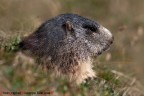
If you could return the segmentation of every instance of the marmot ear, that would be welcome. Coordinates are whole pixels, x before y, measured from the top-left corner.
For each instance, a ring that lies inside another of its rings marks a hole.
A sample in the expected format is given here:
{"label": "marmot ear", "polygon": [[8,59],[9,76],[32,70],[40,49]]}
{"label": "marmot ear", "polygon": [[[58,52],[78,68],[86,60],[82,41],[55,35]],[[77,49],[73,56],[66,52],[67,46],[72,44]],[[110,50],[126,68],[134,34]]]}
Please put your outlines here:
{"label": "marmot ear", "polygon": [[73,31],[74,29],[73,23],[69,21],[66,21],[64,25],[63,23],[63,27],[64,27],[66,31]]}

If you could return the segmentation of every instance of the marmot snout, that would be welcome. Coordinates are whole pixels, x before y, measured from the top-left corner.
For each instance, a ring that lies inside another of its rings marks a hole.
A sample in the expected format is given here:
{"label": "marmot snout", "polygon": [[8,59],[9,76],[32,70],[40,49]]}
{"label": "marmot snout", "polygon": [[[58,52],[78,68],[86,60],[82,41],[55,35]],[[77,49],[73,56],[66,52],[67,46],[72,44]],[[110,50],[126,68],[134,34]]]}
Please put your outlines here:
{"label": "marmot snout", "polygon": [[82,83],[85,79],[90,78],[88,77],[92,78],[96,76],[95,72],[92,69],[92,65],[93,57],[98,55],[109,48],[113,41],[113,37],[110,31],[108,30],[98,23],[94,21],[80,16],[75,14],[62,14],[52,19],[47,21],[40,26],[36,31],[27,37],[23,39],[23,40],[20,44],[20,46],[23,51],[28,50],[31,54],[35,55],[42,65],[47,66],[45,67],[49,70],[53,70],[53,72],[65,75],[71,80],[69,81],[74,81],[78,84]]}

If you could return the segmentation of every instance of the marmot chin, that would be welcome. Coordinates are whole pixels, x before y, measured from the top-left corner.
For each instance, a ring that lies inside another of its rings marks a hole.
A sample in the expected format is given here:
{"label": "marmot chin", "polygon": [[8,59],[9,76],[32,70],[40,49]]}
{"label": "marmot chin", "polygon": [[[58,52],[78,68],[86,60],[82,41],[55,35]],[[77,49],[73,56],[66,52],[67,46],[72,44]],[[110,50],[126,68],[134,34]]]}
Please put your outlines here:
{"label": "marmot chin", "polygon": [[83,82],[87,79],[96,77],[96,75],[92,68],[93,67],[92,63],[95,56],[96,57],[109,48],[113,41],[113,37],[110,31],[95,21],[89,19],[78,15],[76,14],[62,14],[60,15],[47,21],[40,26],[35,32],[23,39],[19,45],[22,51],[23,52],[27,51],[31,54],[37,57],[37,60],[41,62],[38,62],[43,65],[46,68],[51,71],[61,75],[65,75],[70,79],[68,80],[73,81],[79,84]]}

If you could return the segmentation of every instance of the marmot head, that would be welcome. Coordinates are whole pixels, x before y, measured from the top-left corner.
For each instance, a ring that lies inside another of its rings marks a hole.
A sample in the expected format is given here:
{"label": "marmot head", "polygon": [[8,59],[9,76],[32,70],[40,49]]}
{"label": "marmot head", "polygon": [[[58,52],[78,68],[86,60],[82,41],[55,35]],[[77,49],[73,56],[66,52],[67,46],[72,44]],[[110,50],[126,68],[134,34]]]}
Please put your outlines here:
{"label": "marmot head", "polygon": [[[109,48],[109,47],[113,42],[113,37],[110,31],[98,23],[89,19],[87,19],[77,15],[68,14],[66,15],[62,15],[59,17],[63,17],[64,22],[62,23],[64,34],[65,32],[65,40],[63,40],[61,41],[71,45],[72,48],[73,47],[75,46],[77,50],[83,50],[84,52],[88,52],[91,56],[95,56],[99,55],[104,51]],[[78,43],[73,46],[72,46],[73,42]],[[82,46],[84,47],[81,47]]]}
{"label": "marmot head", "polygon": [[[62,14],[52,19],[47,21],[43,24],[33,33],[29,36],[24,39],[20,44],[20,48],[21,47],[24,49],[29,50],[33,53],[31,54],[44,55],[49,55],[53,56],[54,55],[58,55],[69,52],[74,51],[83,51],[87,53],[92,56],[96,56],[100,54],[104,51],[109,48],[113,41],[113,37],[110,31],[98,23],[94,21],[80,16],[75,14]],[[60,50],[61,48],[61,52]]]}
{"label": "marmot head", "polygon": [[[113,37],[110,31],[108,30],[98,23],[94,21],[75,14],[62,14],[52,19],[47,21],[40,26],[36,31],[27,37],[23,39],[24,40],[20,43],[20,47],[24,50],[27,50],[32,54],[36,55],[47,67],[47,68],[52,69],[57,68],[59,72],[66,74],[73,74],[68,76],[70,76],[76,79],[79,78],[78,82],[82,82],[85,78],[90,77],[95,77],[94,73],[91,68],[91,60],[93,56],[96,56],[100,54],[104,51],[109,48],[113,41]],[[80,78],[79,74],[81,74]]]}

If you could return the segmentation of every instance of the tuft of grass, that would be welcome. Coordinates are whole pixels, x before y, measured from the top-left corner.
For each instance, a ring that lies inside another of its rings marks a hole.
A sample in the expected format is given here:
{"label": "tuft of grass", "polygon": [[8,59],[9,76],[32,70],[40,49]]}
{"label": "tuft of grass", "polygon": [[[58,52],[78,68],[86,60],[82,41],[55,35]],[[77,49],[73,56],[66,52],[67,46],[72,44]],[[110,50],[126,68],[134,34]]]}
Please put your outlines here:
{"label": "tuft of grass", "polygon": [[4,51],[9,52],[15,52],[19,50],[19,46],[18,45],[21,41],[21,40],[20,36],[18,36],[16,37],[9,41],[12,41],[6,44],[2,46],[4,46]]}

